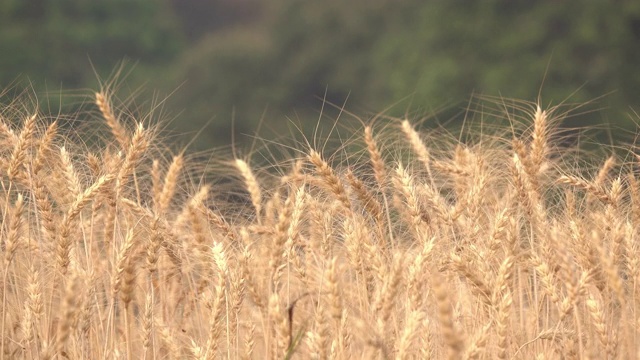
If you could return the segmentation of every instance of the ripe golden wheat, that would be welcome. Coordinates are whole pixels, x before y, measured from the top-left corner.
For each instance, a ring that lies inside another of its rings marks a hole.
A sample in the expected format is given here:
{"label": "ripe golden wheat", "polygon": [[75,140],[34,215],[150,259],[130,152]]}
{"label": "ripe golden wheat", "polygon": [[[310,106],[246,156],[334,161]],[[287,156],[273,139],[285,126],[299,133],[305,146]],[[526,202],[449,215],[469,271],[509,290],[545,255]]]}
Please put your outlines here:
{"label": "ripe golden wheat", "polygon": [[511,121],[506,130],[476,131],[461,142],[437,129],[423,134],[408,119],[366,123],[337,154],[325,154],[322,148],[297,148],[298,156],[271,168],[252,167],[250,158],[230,158],[219,177],[185,153],[171,154],[156,139],[156,124],[123,122],[124,111],[115,107],[108,92],[95,94],[95,114],[104,130],[93,145],[34,111],[27,113],[14,103],[0,108],[1,293],[1,358],[80,359],[120,358],[133,359],[444,359],[539,359],[568,358],[632,359],[639,357],[640,293],[640,187],[634,148],[620,149],[593,172],[594,155],[562,147],[556,128],[562,109],[543,110],[535,104],[516,102],[502,108]]}

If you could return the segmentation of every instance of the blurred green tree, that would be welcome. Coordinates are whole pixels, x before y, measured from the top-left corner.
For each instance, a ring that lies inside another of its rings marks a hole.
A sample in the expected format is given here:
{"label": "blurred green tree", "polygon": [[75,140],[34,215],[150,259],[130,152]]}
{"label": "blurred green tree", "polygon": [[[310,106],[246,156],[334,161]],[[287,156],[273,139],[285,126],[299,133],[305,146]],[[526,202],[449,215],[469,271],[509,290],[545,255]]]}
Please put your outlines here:
{"label": "blurred green tree", "polygon": [[37,90],[43,90],[47,81],[47,87],[71,89],[90,86],[95,87],[97,76],[108,76],[122,60],[127,58],[140,63],[140,69],[165,65],[181,50],[184,43],[175,17],[167,1],[149,0],[121,0],[99,1],[69,0],[50,1],[44,0],[23,1],[19,0],[5,0],[0,3],[0,55],[0,86],[6,86],[21,76],[27,77]]}
{"label": "blurred green tree", "polygon": [[341,105],[348,97],[347,107],[359,114],[374,113],[398,102],[389,115],[428,114],[445,106],[451,108],[440,115],[446,119],[463,108],[472,93],[535,100],[540,92],[544,104],[557,104],[565,100],[580,103],[606,96],[595,105],[609,110],[580,117],[583,126],[604,120],[619,125],[632,125],[625,113],[636,102],[640,73],[634,69],[640,60],[640,2],[628,0],[610,1],[491,0],[483,1],[353,0],[349,1],[259,0],[123,0],[101,1],[67,0],[0,1],[0,86],[4,87],[21,74],[34,82],[37,89],[96,87],[96,74],[105,78],[124,57],[139,63],[126,81],[133,89],[143,84],[148,89],[171,95],[164,109],[178,117],[171,125],[184,133],[199,130],[213,117],[215,121],[200,138],[198,147],[228,144],[232,117],[239,132],[253,132],[265,112],[267,125],[280,135],[288,125],[285,115],[304,126],[316,122],[323,99]]}
{"label": "blurred green tree", "polygon": [[328,0],[321,2],[282,0],[265,7],[263,22],[255,26],[215,34],[198,43],[184,55],[175,73],[178,79],[187,79],[178,106],[193,108],[194,113],[216,115],[227,121],[233,112],[239,124],[254,124],[268,105],[272,116],[282,122],[282,114],[292,114],[292,108],[300,118],[317,118],[310,109],[319,110],[326,89],[326,100],[340,104],[349,96],[348,106],[360,113],[364,110],[374,112],[403,99],[408,99],[390,112],[394,115],[403,115],[407,109],[423,113],[449,105],[457,113],[472,93],[525,99],[535,101],[540,93],[543,104],[557,104],[563,101],[582,103],[605,96],[595,105],[609,110],[580,117],[580,125],[588,125],[603,120],[628,126],[627,105],[635,103],[640,74],[635,69],[640,57],[640,2],[619,0],[614,7],[607,1],[529,1],[495,0],[479,2],[455,1],[352,1]]}

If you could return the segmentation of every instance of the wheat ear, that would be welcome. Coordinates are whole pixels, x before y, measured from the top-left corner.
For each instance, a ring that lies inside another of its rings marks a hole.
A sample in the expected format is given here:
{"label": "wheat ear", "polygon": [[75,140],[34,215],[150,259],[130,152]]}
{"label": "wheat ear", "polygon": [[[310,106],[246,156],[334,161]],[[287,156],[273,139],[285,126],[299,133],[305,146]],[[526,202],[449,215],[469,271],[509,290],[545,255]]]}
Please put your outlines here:
{"label": "wheat ear", "polygon": [[262,196],[260,186],[250,167],[244,160],[240,159],[235,159],[235,165],[238,170],[243,178],[246,187],[250,195],[252,203],[255,209],[256,213],[256,217],[259,224],[261,223],[262,201]]}
{"label": "wheat ear", "polygon": [[311,149],[308,159],[315,167],[316,171],[320,177],[334,195],[347,210],[351,210],[351,204],[346,192],[346,190],[340,178],[336,175],[334,170],[322,157],[319,153]]}
{"label": "wheat ear", "polygon": [[35,129],[36,115],[31,115],[24,123],[23,128],[19,135],[7,168],[7,173],[10,179],[15,179],[20,175],[19,173],[26,163],[27,152],[32,140]]}
{"label": "wheat ear", "polygon": [[146,150],[149,144],[148,136],[142,123],[139,123],[133,136],[131,139],[131,144],[127,148],[126,154],[118,175],[118,189],[125,185],[126,180],[133,172],[137,163]]}
{"label": "wheat ear", "polygon": [[369,154],[372,167],[374,171],[374,175],[376,180],[381,187],[385,186],[386,178],[386,173],[385,164],[376,141],[373,136],[372,127],[370,126],[366,126],[364,132],[365,135],[364,138]]}
{"label": "wheat ear", "polygon": [[460,359],[461,357],[464,344],[460,334],[459,333],[454,324],[454,317],[452,307],[451,299],[444,280],[440,274],[433,273],[433,283],[438,310],[438,316],[441,326],[441,332],[448,349],[448,354],[447,358],[451,360]]}
{"label": "wheat ear", "polygon": [[91,186],[85,190],[82,194],[78,195],[76,199],[69,208],[65,217],[59,227],[60,231],[58,235],[57,244],[56,256],[59,267],[65,271],[70,262],[69,256],[70,252],[71,241],[69,238],[73,223],[84,208],[116,178],[112,175],[108,174],[101,177]]}
{"label": "wheat ear", "polygon": [[601,201],[606,204],[614,204],[613,200],[610,198],[609,194],[602,189],[598,186],[588,181],[575,176],[567,175],[562,175],[558,180],[559,183],[565,184],[585,190],[589,194],[593,195]]}
{"label": "wheat ear", "polygon": [[400,210],[407,214],[412,228],[416,232],[417,240],[427,235],[423,233],[429,222],[431,220],[428,214],[424,212],[420,205],[421,203],[418,197],[416,186],[413,179],[401,163],[399,163],[393,179],[393,183],[397,192],[401,194],[407,206],[402,206]]}
{"label": "wheat ear", "polygon": [[37,174],[42,168],[49,153],[51,149],[51,146],[57,134],[58,130],[58,123],[59,122],[55,121],[49,125],[45,131],[44,135],[42,137],[39,141],[38,150],[36,155],[33,161],[32,168],[33,174]]}
{"label": "wheat ear", "polygon": [[407,313],[407,317],[405,321],[405,326],[403,330],[397,347],[398,349],[396,359],[405,359],[409,358],[409,351],[414,343],[415,339],[418,334],[418,330],[421,326],[425,317],[424,312],[418,310],[414,310]]}
{"label": "wheat ear", "polygon": [[121,124],[115,115],[111,106],[110,100],[107,95],[103,92],[99,92],[95,94],[95,100],[96,104],[101,112],[103,117],[105,121],[109,127],[114,137],[119,144],[122,149],[127,149],[129,142],[129,137],[126,130]]}
{"label": "wheat ear", "polygon": [[174,157],[165,177],[164,182],[161,193],[157,196],[158,202],[156,205],[156,212],[163,212],[167,210],[175,192],[178,178],[184,164],[184,159],[183,154],[180,154]]}
{"label": "wheat ear", "polygon": [[361,180],[356,177],[351,170],[348,170],[346,176],[347,180],[354,191],[357,197],[372,217],[377,223],[382,225],[384,213],[381,205],[371,192]]}
{"label": "wheat ear", "polygon": [[143,347],[142,354],[145,358],[148,352],[152,345],[153,339],[154,310],[153,298],[152,294],[147,294],[145,304],[144,314],[142,318],[142,328],[143,337],[142,345]]}
{"label": "wheat ear", "polygon": [[429,183],[433,184],[433,179],[431,171],[431,164],[430,153],[423,141],[421,140],[420,135],[413,127],[408,120],[404,120],[401,125],[403,133],[404,133],[412,148],[427,171],[429,179]]}
{"label": "wheat ear", "polygon": [[540,106],[537,106],[534,116],[534,128],[532,136],[531,150],[530,157],[529,156],[531,167],[530,176],[535,177],[540,170],[543,163],[545,161],[549,151],[548,148],[548,116],[547,112],[541,110]]}
{"label": "wheat ear", "polygon": [[73,162],[69,153],[64,146],[60,148],[60,159],[62,167],[62,172],[68,192],[72,198],[76,198],[80,193],[80,182],[74,167]]}
{"label": "wheat ear", "polygon": [[21,236],[21,231],[23,219],[24,205],[23,196],[19,194],[13,209],[9,225],[9,230],[4,247],[4,267],[7,269],[12,260],[19,245],[19,241]]}
{"label": "wheat ear", "polygon": [[58,353],[62,353],[71,334],[71,330],[74,325],[74,319],[78,310],[78,306],[77,306],[81,299],[79,295],[82,288],[81,279],[79,274],[73,273],[67,280],[67,285],[64,293],[64,297],[62,305],[61,318],[58,323],[56,345]]}
{"label": "wheat ear", "polygon": [[586,301],[587,308],[600,342],[605,349],[609,356],[612,356],[613,349],[610,343],[604,314],[602,307],[600,303],[593,295],[589,295]]}

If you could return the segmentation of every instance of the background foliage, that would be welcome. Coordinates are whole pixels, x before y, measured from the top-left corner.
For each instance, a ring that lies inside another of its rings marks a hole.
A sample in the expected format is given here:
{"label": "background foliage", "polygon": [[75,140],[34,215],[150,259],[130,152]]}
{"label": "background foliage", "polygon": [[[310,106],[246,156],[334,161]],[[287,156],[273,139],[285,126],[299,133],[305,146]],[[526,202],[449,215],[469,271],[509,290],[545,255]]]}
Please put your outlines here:
{"label": "background foliage", "polygon": [[[37,92],[51,94],[57,104],[60,89],[96,88],[99,78],[108,78],[121,61],[128,60],[125,93],[141,88],[158,93],[159,99],[171,94],[164,104],[165,113],[175,117],[170,127],[189,134],[205,127],[195,146],[200,148],[224,145],[230,140],[232,119],[238,133],[253,133],[262,117],[266,126],[279,134],[299,121],[304,128],[316,123],[323,98],[364,116],[392,107],[387,113],[393,115],[434,116],[443,122],[464,110],[472,93],[535,100],[540,96],[544,104],[566,101],[579,103],[598,99],[593,108],[605,108],[566,126],[612,123],[615,127],[630,128],[640,77],[636,67],[640,60],[640,4],[636,1],[534,1],[494,0],[479,2],[455,1],[326,0],[321,2],[290,0],[265,1],[253,0],[140,0],[88,1],[6,0],[0,3],[0,87],[31,83]],[[327,122],[335,113],[328,110]]]}

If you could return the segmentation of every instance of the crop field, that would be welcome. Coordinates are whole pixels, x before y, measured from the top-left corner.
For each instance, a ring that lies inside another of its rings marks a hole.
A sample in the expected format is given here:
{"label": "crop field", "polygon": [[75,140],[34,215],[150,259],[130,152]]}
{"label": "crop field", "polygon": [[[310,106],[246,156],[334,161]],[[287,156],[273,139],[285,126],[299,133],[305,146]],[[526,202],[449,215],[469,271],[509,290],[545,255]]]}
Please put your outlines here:
{"label": "crop field", "polygon": [[28,98],[1,99],[0,116],[0,245],[1,359],[614,359],[638,359],[640,346],[640,209],[639,158],[633,145],[603,145],[588,151],[568,140],[558,126],[568,110],[563,106],[545,108],[530,102],[488,98],[479,100],[487,106],[471,115],[470,125],[457,134],[438,128],[421,132],[420,119],[360,118],[361,126],[328,130],[343,135],[337,147],[318,137],[279,143],[227,156],[213,155],[207,160],[186,151],[171,151],[163,143],[160,126],[149,116],[134,116],[107,91],[100,91],[74,127],[60,125],[67,115],[45,116]]}

